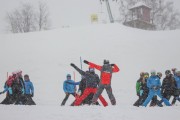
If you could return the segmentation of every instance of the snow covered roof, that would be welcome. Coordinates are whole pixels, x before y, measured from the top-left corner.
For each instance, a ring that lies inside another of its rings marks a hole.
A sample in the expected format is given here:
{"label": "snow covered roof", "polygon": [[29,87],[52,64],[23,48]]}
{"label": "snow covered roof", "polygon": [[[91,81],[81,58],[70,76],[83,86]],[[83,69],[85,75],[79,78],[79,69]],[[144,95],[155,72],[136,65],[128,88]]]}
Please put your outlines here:
{"label": "snow covered roof", "polygon": [[129,8],[131,10],[138,7],[144,6],[150,9],[151,9],[151,7],[147,5],[143,2],[139,2],[137,3],[133,6]]}

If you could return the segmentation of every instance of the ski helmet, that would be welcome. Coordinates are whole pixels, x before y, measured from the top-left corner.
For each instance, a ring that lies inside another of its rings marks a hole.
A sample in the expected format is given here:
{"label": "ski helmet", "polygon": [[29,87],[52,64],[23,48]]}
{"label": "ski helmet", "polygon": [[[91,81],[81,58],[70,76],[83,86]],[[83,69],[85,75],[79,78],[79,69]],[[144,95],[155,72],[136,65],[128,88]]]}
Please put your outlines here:
{"label": "ski helmet", "polygon": [[95,69],[93,67],[89,66],[89,72],[94,73],[95,71]]}
{"label": "ski helmet", "polygon": [[161,78],[162,77],[162,73],[161,72],[157,72],[157,76]]}
{"label": "ski helmet", "polygon": [[68,73],[66,77],[67,77],[67,78],[72,76],[69,74]]}
{"label": "ski helmet", "polygon": [[180,76],[180,71],[177,71],[176,74],[179,78]]}
{"label": "ski helmet", "polygon": [[156,71],[155,70],[151,70],[150,74],[151,72],[151,76],[155,76],[156,75]]}
{"label": "ski helmet", "polygon": [[180,76],[180,71],[177,71],[176,74],[179,78]]}
{"label": "ski helmet", "polygon": [[109,64],[109,60],[106,60],[105,58],[104,63],[105,64]]}
{"label": "ski helmet", "polygon": [[145,78],[149,78],[149,73],[147,72],[145,72],[144,75]]}
{"label": "ski helmet", "polygon": [[141,72],[140,75],[142,77],[144,77],[145,73],[144,75],[144,72]]}
{"label": "ski helmet", "polygon": [[29,78],[29,75],[26,74],[23,76]]}
{"label": "ski helmet", "polygon": [[170,69],[173,71],[174,71],[178,70],[175,68]]}
{"label": "ski helmet", "polygon": [[166,70],[165,73],[166,75],[170,75],[171,73],[171,71],[170,70]]}

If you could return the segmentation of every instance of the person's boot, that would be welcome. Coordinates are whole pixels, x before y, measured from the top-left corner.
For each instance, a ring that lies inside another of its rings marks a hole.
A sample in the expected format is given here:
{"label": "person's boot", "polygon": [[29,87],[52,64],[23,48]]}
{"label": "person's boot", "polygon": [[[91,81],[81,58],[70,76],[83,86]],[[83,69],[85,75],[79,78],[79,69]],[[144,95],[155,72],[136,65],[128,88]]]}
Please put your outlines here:
{"label": "person's boot", "polygon": [[157,105],[160,107],[164,107],[163,106],[161,101],[157,101]]}

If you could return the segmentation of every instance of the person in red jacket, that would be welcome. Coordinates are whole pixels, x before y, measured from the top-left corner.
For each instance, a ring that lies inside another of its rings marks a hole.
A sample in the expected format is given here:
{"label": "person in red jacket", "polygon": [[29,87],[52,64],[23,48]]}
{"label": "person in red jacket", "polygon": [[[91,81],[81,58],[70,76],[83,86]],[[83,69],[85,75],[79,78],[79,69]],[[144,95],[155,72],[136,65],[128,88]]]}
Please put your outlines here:
{"label": "person in red jacket", "polygon": [[84,60],[84,64],[85,63],[96,69],[100,71],[101,73],[100,81],[98,89],[94,96],[93,95],[92,103],[96,103],[96,102],[98,98],[102,93],[105,88],[108,95],[112,105],[116,105],[116,101],[114,96],[112,92],[111,83],[112,73],[120,71],[119,70],[119,69],[117,65],[115,64],[110,64],[108,60],[104,60],[104,62],[103,66],[97,65],[93,63],[89,62],[86,60]]}

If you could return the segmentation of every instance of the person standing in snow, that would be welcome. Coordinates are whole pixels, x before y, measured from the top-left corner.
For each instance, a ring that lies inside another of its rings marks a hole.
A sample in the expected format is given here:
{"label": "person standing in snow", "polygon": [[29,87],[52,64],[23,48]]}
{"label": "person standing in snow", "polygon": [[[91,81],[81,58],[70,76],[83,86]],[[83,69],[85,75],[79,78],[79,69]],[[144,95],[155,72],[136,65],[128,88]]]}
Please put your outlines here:
{"label": "person standing in snow", "polygon": [[[79,98],[82,94],[83,96],[84,91],[86,88],[86,81],[87,83],[86,78],[85,76],[82,76],[82,78],[80,82],[78,92],[77,93]],[[94,93],[89,94],[84,100],[83,100],[81,104],[83,105],[88,104],[86,105],[91,105],[92,101],[92,100]],[[97,78],[96,78],[99,82],[99,77],[95,72],[94,68],[89,67],[89,71],[90,73],[95,75]],[[76,100],[70,105],[73,106],[74,106],[74,103]],[[98,100],[96,104],[97,105],[99,105]]]}
{"label": "person standing in snow", "polygon": [[4,104],[8,105],[9,104],[13,104],[14,103],[13,96],[12,87],[12,83],[14,79],[13,76],[9,76],[7,80],[4,85],[4,89],[1,93],[0,91],[0,94],[2,94],[6,93],[6,97],[5,98],[0,104]]}
{"label": "person standing in snow", "polygon": [[112,73],[120,71],[119,70],[119,69],[116,64],[110,64],[108,60],[104,60],[103,66],[97,65],[91,62],[89,62],[86,60],[84,60],[84,63],[89,65],[94,68],[100,71],[101,73],[100,81],[97,92],[96,93],[93,97],[92,102],[95,104],[98,98],[102,93],[105,88],[106,90],[112,105],[116,105],[116,100],[112,92],[111,84],[112,74]]}
{"label": "person standing in snow", "polygon": [[78,86],[80,82],[75,82],[71,79],[71,75],[69,74],[67,74],[66,78],[68,79],[64,81],[63,85],[63,89],[65,93],[65,97],[62,102],[61,105],[62,106],[64,106],[66,102],[69,97],[69,95],[73,95],[75,98],[76,95],[75,90],[76,88],[75,87],[77,84]]}
{"label": "person standing in snow", "polygon": [[22,98],[24,95],[25,89],[23,80],[22,75],[22,71],[17,71],[12,73],[14,78],[13,82],[12,83],[13,98],[15,100],[15,104],[23,104],[22,99]]}
{"label": "person standing in snow", "polygon": [[179,98],[180,94],[180,71],[177,71],[176,74],[175,78],[174,76],[176,83],[176,88],[174,92],[174,97],[172,103],[173,106],[176,102],[177,99],[180,103],[180,96]]}
{"label": "person standing in snow", "polygon": [[[162,107],[161,100],[160,102],[157,98],[157,95],[154,95],[151,101],[150,106],[151,107],[153,107],[157,105],[160,107]],[[157,72],[157,76],[160,80],[162,76],[162,73],[161,72]]]}
{"label": "person standing in snow", "polygon": [[146,72],[144,74],[144,79],[142,81],[141,90],[140,91],[140,95],[139,106],[143,104],[143,103],[146,99],[148,96],[149,90],[147,86],[147,79],[149,78],[149,74],[150,73]]}
{"label": "person standing in snow", "polygon": [[[83,75],[82,77],[82,81],[81,79],[79,86],[78,93],[80,93],[80,97],[81,96],[86,88],[86,79]],[[91,94],[87,96],[87,98],[83,100],[82,104],[86,104],[91,105],[93,96],[94,96],[94,93],[91,93]],[[99,76],[95,73],[95,69],[90,67],[89,65],[89,72],[94,75],[95,75],[97,80],[100,81],[99,78]],[[99,105],[98,101],[96,104],[97,105]]]}
{"label": "person standing in snow", "polygon": [[142,88],[143,82],[144,78],[145,80],[144,76],[144,72],[141,72],[140,74],[140,78],[137,80],[136,85],[136,94],[138,97],[138,99],[133,105],[138,107],[140,104],[140,102],[141,98],[140,100],[141,95],[140,92]]}
{"label": "person standing in snow", "polygon": [[32,98],[33,96],[34,98],[34,87],[32,82],[30,81],[29,77],[30,76],[26,74],[25,76],[24,74],[24,78],[25,90],[25,95],[24,96],[25,100],[23,104],[26,105],[36,105]]}
{"label": "person standing in snow", "polygon": [[152,70],[151,72],[151,76],[150,77],[147,81],[147,87],[149,88],[149,92],[148,96],[142,105],[143,106],[145,106],[146,107],[150,101],[150,99],[151,101],[154,95],[158,95],[167,106],[171,106],[170,105],[169,101],[165,98],[163,98],[163,96],[161,94],[161,89],[160,91],[161,85],[161,83],[159,77],[157,77],[156,72],[157,71]]}
{"label": "person standing in snow", "polygon": [[170,70],[166,70],[165,73],[166,76],[165,77],[163,80],[161,89],[163,97],[167,99],[168,100],[170,100],[170,97],[173,96],[174,96],[174,92],[176,87],[176,82],[173,76],[174,75],[172,75]]}
{"label": "person standing in snow", "polygon": [[178,68],[172,68],[171,70],[175,78],[176,75],[177,69]]}
{"label": "person standing in snow", "polygon": [[[86,88],[81,96],[76,99],[74,103],[74,106],[79,106],[83,101],[84,100],[92,93],[96,93],[98,84],[99,84],[99,77],[98,79],[96,75],[91,73],[92,72],[86,71],[86,72],[78,68],[75,64],[71,63],[70,65],[75,69],[83,76],[85,77],[86,81]],[[99,98],[100,100],[103,105],[103,106],[107,106],[108,104],[104,98],[103,98],[101,94],[97,99]]]}

